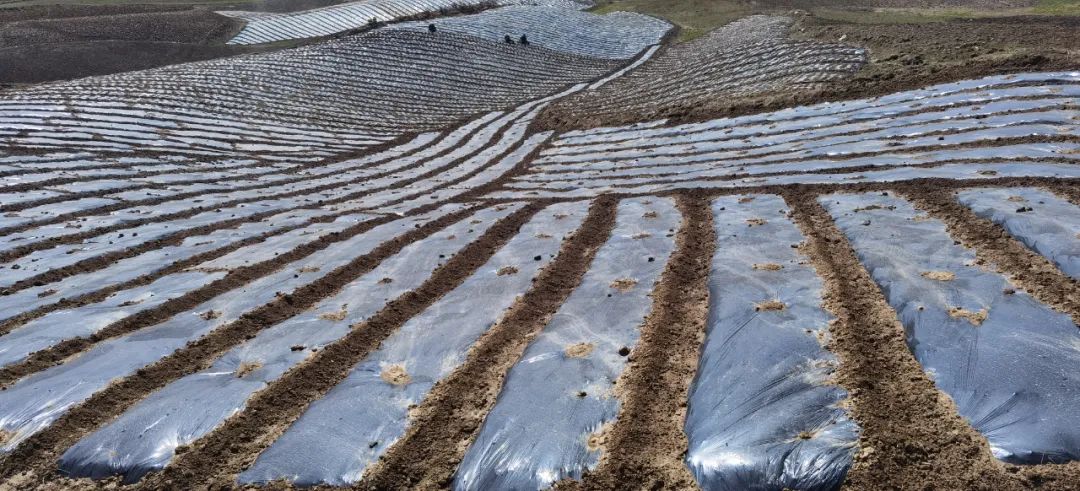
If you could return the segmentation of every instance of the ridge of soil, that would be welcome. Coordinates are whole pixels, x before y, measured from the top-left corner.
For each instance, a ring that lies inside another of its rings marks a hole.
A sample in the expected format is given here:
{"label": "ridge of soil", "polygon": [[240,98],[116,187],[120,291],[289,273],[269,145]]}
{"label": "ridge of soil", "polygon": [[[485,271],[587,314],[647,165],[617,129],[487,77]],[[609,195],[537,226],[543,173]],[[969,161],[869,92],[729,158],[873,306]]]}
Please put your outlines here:
{"label": "ridge of soil", "polygon": [[[523,224],[542,208],[538,203],[531,203],[498,222],[441,266],[420,286],[387,303],[378,313],[358,324],[343,338],[321,349],[308,360],[292,369],[249,400],[243,411],[221,424],[211,433],[195,442],[161,472],[147,476],[140,486],[147,488],[191,489],[196,486],[232,487],[237,473],[280,436],[306,409],[310,403],[320,398],[347,376],[351,369],[405,323],[462,283],[514,236]],[[348,281],[341,281],[338,289]],[[349,280],[360,275],[350,275]]]}
{"label": "ridge of soil", "polygon": [[1080,329],[1080,282],[1064,274],[1045,257],[1033,251],[1014,238],[1001,226],[976,214],[958,202],[952,191],[914,188],[901,188],[900,193],[918,209],[945,223],[949,234],[964,246],[976,251],[976,264],[992,264],[1014,284],[1030,294],[1039,301],[1070,316]]}
{"label": "ridge of soil", "polygon": [[618,417],[606,432],[601,459],[596,469],[586,474],[579,485],[564,481],[559,488],[596,490],[617,489],[631,482],[642,488],[690,489],[698,487],[684,460],[689,444],[684,428],[690,387],[697,369],[705,335],[709,301],[708,280],[716,239],[710,202],[700,192],[676,195],[677,205],[684,218],[676,237],[676,248],[652,294],[653,307],[642,328],[640,341],[630,354],[629,363],[616,385],[621,405]]}
{"label": "ridge of soil", "polygon": [[837,317],[828,328],[832,338],[827,347],[842,361],[837,372],[838,383],[850,393],[852,418],[860,425],[858,451],[844,485],[845,489],[925,489],[928,482],[940,489],[1073,489],[1080,470],[1078,463],[1062,465],[1014,466],[1001,463],[992,456],[988,443],[957,411],[951,399],[937,389],[908,349],[903,328],[895,313],[856,256],[849,243],[811,191],[795,188],[782,193],[792,210],[792,216],[807,239],[804,249],[825,285],[824,307]]}
{"label": "ridge of soil", "polygon": [[[430,236],[472,213],[472,208],[450,214],[411,230],[381,245],[317,280],[243,315],[240,319],[217,329],[168,356],[130,376],[116,382],[70,410],[49,427],[31,437],[0,461],[0,478],[11,478],[21,472],[40,479],[56,479],[55,463],[61,453],[84,436],[107,423],[155,391],[182,377],[206,368],[223,353],[269,327],[304,311],[357,277],[373,269],[384,260],[414,242]],[[319,359],[340,354],[341,346],[337,348],[320,350]],[[497,224],[490,230],[504,230]],[[394,309],[386,308],[386,312],[394,313]],[[429,211],[421,209],[416,214]],[[196,479],[193,475],[184,479]]]}
{"label": "ridge of soil", "polygon": [[380,461],[367,471],[364,478],[356,487],[362,489],[435,489],[448,487],[457,467],[477,435],[485,417],[493,406],[508,372],[531,342],[545,327],[552,316],[580,283],[599,249],[607,240],[614,226],[618,200],[599,198],[592,203],[588,213],[578,230],[564,241],[557,256],[535,279],[533,287],[515,302],[499,322],[484,334],[470,350],[466,362],[435,386],[415,411],[406,434],[390,448]]}

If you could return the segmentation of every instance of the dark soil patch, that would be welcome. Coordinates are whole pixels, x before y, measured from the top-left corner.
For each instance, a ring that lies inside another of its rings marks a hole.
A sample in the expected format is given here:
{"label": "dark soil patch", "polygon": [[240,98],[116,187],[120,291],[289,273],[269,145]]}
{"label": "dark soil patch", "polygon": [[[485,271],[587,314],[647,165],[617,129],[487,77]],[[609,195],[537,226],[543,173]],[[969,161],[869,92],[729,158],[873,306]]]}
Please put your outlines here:
{"label": "dark soil patch", "polygon": [[109,41],[102,41],[42,44],[0,48],[0,84],[31,84],[146,69],[187,62],[207,60],[240,54],[266,51],[267,49],[237,46],[187,44],[163,42],[129,41]]}
{"label": "dark soil patch", "polygon": [[105,40],[210,44],[222,44],[232,37],[243,26],[243,21],[223,16],[207,10],[195,10],[137,13],[106,16],[74,17],[10,21],[0,26],[0,44],[9,47],[13,46]]}

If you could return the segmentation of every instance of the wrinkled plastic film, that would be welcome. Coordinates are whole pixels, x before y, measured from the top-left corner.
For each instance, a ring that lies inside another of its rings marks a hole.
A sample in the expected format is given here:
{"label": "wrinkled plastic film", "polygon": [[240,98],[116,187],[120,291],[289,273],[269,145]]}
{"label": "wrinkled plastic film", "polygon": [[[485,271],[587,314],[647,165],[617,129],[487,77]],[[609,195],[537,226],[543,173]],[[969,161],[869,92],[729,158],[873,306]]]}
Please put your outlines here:
{"label": "wrinkled plastic film", "polygon": [[[498,220],[512,212],[520,205],[503,205],[485,209],[425,239],[409,245],[368,273],[353,281],[336,294],[321,301],[310,310],[263,330],[254,338],[230,350],[205,370],[182,378],[151,395],[110,424],[86,437],[63,454],[60,460],[60,470],[69,476],[101,478],[119,474],[128,482],[134,482],[147,472],[164,467],[172,458],[177,446],[188,444],[210,432],[226,419],[244,408],[249,397],[324,347],[346,335],[353,325],[376,313],[390,300],[420,285],[441,264]],[[406,226],[397,221],[372,229],[352,250],[354,257],[373,249],[386,240],[412,229],[416,219],[403,219]]]}
{"label": "wrinkled plastic film", "polygon": [[600,455],[598,440],[606,425],[615,420],[620,407],[612,385],[626,366],[626,357],[639,339],[639,329],[652,307],[650,293],[674,248],[674,235],[682,220],[671,199],[632,199],[619,202],[616,226],[606,244],[599,249],[585,277],[507,375],[505,385],[473,445],[469,449],[454,478],[454,489],[541,489],[563,478],[580,478],[583,471],[596,465]]}
{"label": "wrinkled plastic film", "polygon": [[722,197],[712,203],[717,242],[709,278],[709,312],[706,337],[697,374],[690,392],[686,431],[690,442],[686,462],[704,490],[783,489],[836,489],[842,483],[852,460],[858,429],[839,405],[847,394],[830,379],[838,360],[823,348],[830,316],[822,307],[822,282],[804,256],[794,248],[804,237],[786,215],[789,210],[781,197],[770,195]]}
{"label": "wrinkled plastic film", "polygon": [[1009,283],[1003,275],[977,264],[974,252],[953,242],[943,223],[918,212],[911,204],[890,194],[870,193],[853,195],[835,194],[820,198],[891,305],[905,328],[909,348],[940,390],[952,397],[961,415],[988,439],[995,457],[1013,464],[1059,463],[1080,458],[1080,371],[1080,331],[1068,316],[1054,310]]}
{"label": "wrinkled plastic film", "polygon": [[449,374],[465,360],[466,352],[532,284],[532,278],[559,253],[561,239],[576,230],[587,213],[588,202],[556,204],[540,212],[483,266],[463,283],[419,315],[409,321],[383,343],[379,349],[355,367],[346,379],[308,409],[240,478],[241,483],[264,482],[281,479],[303,486],[319,484],[344,485],[356,481],[407,429],[409,407],[421,403],[434,384]]}
{"label": "wrinkled plastic film", "polygon": [[1080,208],[1046,190],[1035,188],[977,188],[958,192],[959,201],[980,216],[1001,225],[1014,237],[1036,252],[1045,257],[1072,278],[1080,280]]}

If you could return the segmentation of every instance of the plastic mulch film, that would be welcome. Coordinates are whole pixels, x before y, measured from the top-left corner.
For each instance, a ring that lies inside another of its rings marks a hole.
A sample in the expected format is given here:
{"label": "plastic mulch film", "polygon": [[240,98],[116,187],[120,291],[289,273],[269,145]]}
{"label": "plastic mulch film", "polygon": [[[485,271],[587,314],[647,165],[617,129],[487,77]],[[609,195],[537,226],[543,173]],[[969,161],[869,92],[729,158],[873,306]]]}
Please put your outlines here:
{"label": "plastic mulch film", "polygon": [[[362,234],[353,239],[338,242],[241,287],[216,296],[187,311],[173,316],[159,323],[116,338],[107,339],[62,363],[24,378],[0,391],[0,429],[10,435],[0,447],[0,452],[10,451],[28,437],[50,425],[71,408],[108,386],[112,381],[125,377],[181,348],[187,343],[235,321],[245,313],[273,301],[282,293],[291,293],[350,261],[366,237]],[[294,240],[277,241],[278,237],[252,246],[260,249],[243,254],[245,249],[202,263],[193,269],[232,269],[249,257],[260,258],[268,250],[297,245]],[[341,228],[335,227],[328,230],[315,224],[295,231],[308,231],[307,240],[313,242]],[[449,205],[440,209],[427,219],[461,210],[463,205]],[[352,215],[338,220],[344,224],[355,223],[368,215]],[[412,221],[399,221],[399,225],[412,226]]]}
{"label": "plastic mulch film", "polygon": [[344,485],[355,481],[406,432],[409,422],[409,409],[421,403],[433,386],[464,362],[469,348],[496,323],[517,297],[528,291],[536,274],[558,254],[562,239],[575,231],[588,212],[589,202],[555,204],[539,212],[501,249],[469,278],[422,313],[410,320],[382,343],[381,347],[353,369],[345,380],[316,402],[238,478],[243,483],[257,483],[283,479],[302,486],[319,484]]}
{"label": "plastic mulch film", "polygon": [[955,243],[942,222],[919,213],[911,204],[890,194],[869,193],[853,195],[835,194],[820,198],[895,311],[905,329],[910,350],[942,391],[952,397],[960,413],[988,440],[995,457],[1013,464],[1059,463],[1080,458],[1080,371],[1080,330],[1066,314],[1055,311],[1009,283],[1003,275],[975,262],[974,252]]}
{"label": "plastic mulch film", "polygon": [[838,360],[822,347],[831,317],[822,307],[822,282],[804,256],[795,248],[804,238],[788,217],[785,201],[774,195],[722,197],[712,204],[718,242],[709,277],[709,312],[706,338],[697,374],[690,392],[686,429],[690,444],[686,462],[704,490],[784,489],[819,490],[839,488],[851,464],[858,429],[839,405],[848,394],[830,380]]}
{"label": "plastic mulch film", "polygon": [[[261,331],[256,337],[234,348],[215,361],[208,369],[183,377],[151,395],[106,426],[84,438],[62,455],[59,465],[61,472],[71,476],[101,478],[119,474],[128,482],[134,482],[150,471],[162,468],[171,460],[178,446],[187,445],[210,432],[224,421],[244,408],[251,395],[264,388],[290,369],[311,357],[316,351],[348,334],[353,326],[379,311],[389,301],[423,283],[438,266],[500,219],[513,212],[517,205],[486,208],[422,240],[411,244],[307,311]],[[396,221],[374,228],[352,243],[351,257],[359,256],[432,218],[421,216]]]}
{"label": "plastic mulch film", "polygon": [[1001,225],[1014,237],[1055,264],[1061,271],[1075,279],[1080,280],[1080,208],[1048,191],[1037,188],[978,188],[965,190],[958,193],[959,201],[980,216]]}
{"label": "plastic mulch film", "polygon": [[616,226],[608,242],[600,248],[581,282],[509,372],[504,387],[472,447],[468,451],[454,478],[455,489],[539,489],[565,478],[580,478],[583,471],[596,465],[600,455],[599,446],[605,426],[616,420],[620,404],[613,391],[614,383],[626,366],[626,357],[639,339],[639,329],[652,307],[650,293],[674,247],[674,234],[682,219],[669,199],[630,199],[619,203]]}

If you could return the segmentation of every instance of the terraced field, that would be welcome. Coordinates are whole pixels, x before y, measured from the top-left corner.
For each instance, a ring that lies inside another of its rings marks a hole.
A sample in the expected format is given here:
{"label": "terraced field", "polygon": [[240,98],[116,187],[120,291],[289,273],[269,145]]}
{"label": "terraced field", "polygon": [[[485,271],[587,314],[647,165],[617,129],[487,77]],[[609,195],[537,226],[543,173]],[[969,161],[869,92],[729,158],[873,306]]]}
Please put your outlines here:
{"label": "terraced field", "polygon": [[[779,18],[746,19],[697,43],[660,48],[670,25],[644,16],[585,13],[563,7],[515,6],[437,21],[437,32],[407,22],[296,49],[25,88],[0,95],[4,148],[0,161],[0,477],[12,488],[111,487],[170,489],[329,485],[365,488],[542,489],[688,489],[1073,488],[1080,478],[1080,234],[1080,71],[997,75],[890,95],[675,125],[662,120],[557,133],[535,129],[543,113],[618,95],[665,105],[663,94],[688,100],[721,90],[795,90],[857,70],[864,53],[852,46],[797,45],[776,39],[788,24]],[[497,33],[523,25],[546,27],[531,46],[507,45]],[[750,43],[693,74],[677,67],[738,41]],[[375,2],[318,9],[373,8]]]}

